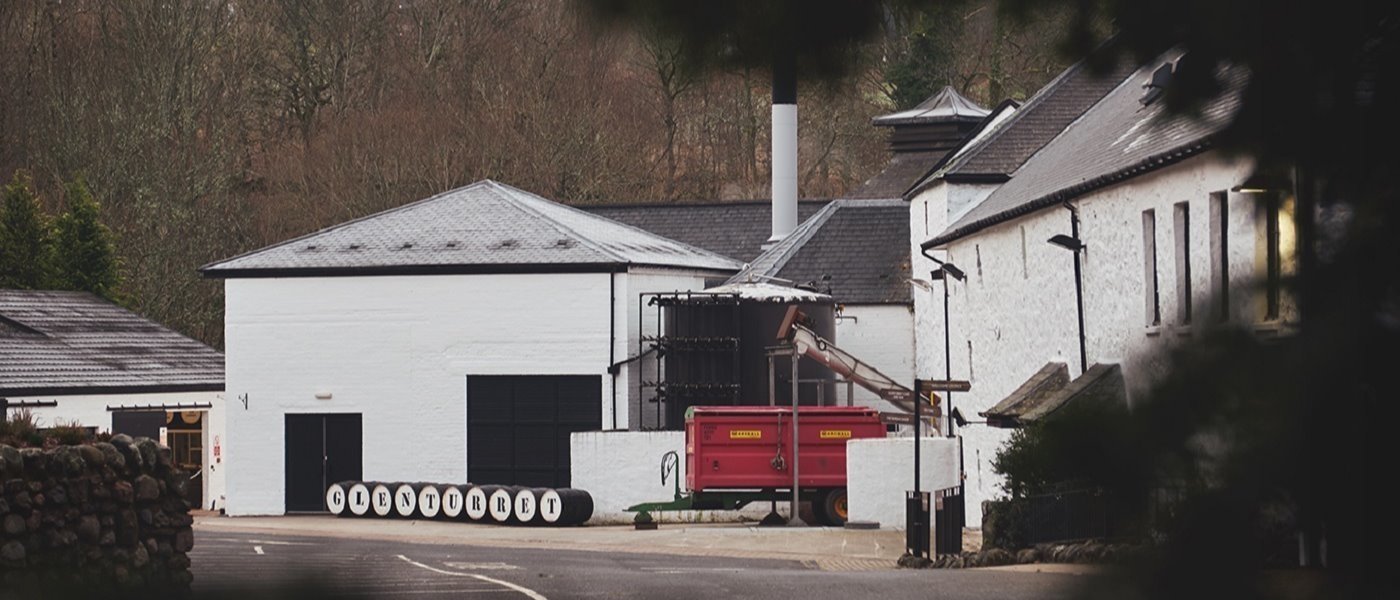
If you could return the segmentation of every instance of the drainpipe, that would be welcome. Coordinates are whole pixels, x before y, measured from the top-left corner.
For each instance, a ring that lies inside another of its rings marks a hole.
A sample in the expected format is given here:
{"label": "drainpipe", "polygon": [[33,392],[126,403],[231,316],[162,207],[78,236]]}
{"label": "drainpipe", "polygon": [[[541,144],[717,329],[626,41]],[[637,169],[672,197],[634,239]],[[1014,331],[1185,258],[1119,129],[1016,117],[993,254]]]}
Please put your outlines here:
{"label": "drainpipe", "polygon": [[615,280],[616,272],[609,273],[610,299],[609,327],[610,331],[609,357],[608,362],[609,366],[608,370],[611,376],[611,429],[617,429],[617,378],[618,370],[615,366],[616,320],[616,297]]}
{"label": "drainpipe", "polygon": [[[1078,327],[1079,352],[1081,365],[1081,375],[1087,371],[1087,360],[1082,278],[1081,256],[1083,248],[1073,251]],[[1082,242],[1079,230],[1080,221],[1077,210],[1070,202],[1066,201],[1062,204],[1071,214],[1071,237]]]}
{"label": "drainpipe", "polygon": [[[949,315],[949,276],[945,273],[943,280],[943,309],[945,336],[944,352],[945,360],[945,381],[951,381],[951,356],[950,343],[951,331]],[[943,395],[948,401],[946,425],[947,431],[947,437],[954,437],[955,422],[952,416],[952,391],[947,391]],[[935,262],[942,267],[946,262],[929,254],[929,249],[921,247],[921,255]],[[915,395],[919,394],[916,389]]]}

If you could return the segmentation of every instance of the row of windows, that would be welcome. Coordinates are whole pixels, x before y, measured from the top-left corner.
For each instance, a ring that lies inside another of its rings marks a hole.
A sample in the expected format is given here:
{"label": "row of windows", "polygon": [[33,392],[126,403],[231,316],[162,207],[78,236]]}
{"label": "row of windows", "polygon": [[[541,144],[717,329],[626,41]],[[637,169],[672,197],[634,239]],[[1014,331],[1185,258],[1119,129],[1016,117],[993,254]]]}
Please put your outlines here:
{"label": "row of windows", "polygon": [[[1281,315],[1283,267],[1286,253],[1291,252],[1291,235],[1286,235],[1286,228],[1291,222],[1289,199],[1278,194],[1256,194],[1257,259],[1263,276],[1262,321],[1278,321]],[[1209,314],[1219,323],[1231,319],[1230,259],[1230,208],[1227,192],[1221,191],[1210,194],[1208,216],[1211,281]],[[1191,325],[1195,316],[1195,304],[1192,286],[1191,225],[1190,202],[1180,202],[1173,205],[1173,218],[1176,306],[1177,310],[1176,321],[1178,325]],[[1148,327],[1160,326],[1162,322],[1161,293],[1156,232],[1157,222],[1155,209],[1149,209],[1142,212],[1144,275],[1145,322]]]}

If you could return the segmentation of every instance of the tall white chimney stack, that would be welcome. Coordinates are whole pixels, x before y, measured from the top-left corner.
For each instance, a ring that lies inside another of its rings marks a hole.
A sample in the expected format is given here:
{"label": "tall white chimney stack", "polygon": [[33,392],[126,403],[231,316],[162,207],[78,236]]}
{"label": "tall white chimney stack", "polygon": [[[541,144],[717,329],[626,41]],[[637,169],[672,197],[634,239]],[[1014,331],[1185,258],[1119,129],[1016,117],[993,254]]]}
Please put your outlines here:
{"label": "tall white chimney stack", "polygon": [[796,88],[796,63],[794,54],[780,52],[773,62],[771,157],[772,228],[769,243],[776,243],[791,233],[798,226],[798,150]]}

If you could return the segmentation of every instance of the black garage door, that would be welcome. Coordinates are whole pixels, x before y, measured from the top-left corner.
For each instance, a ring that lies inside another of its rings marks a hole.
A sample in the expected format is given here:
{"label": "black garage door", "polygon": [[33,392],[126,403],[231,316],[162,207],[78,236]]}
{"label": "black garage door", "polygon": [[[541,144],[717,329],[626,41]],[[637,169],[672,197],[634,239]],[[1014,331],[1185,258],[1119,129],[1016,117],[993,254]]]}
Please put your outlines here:
{"label": "black garage door", "polygon": [[574,432],[597,430],[601,428],[601,376],[469,376],[467,385],[468,477],[473,483],[553,487],[566,487],[570,484],[569,435]]}
{"label": "black garage door", "polygon": [[360,414],[285,414],[285,466],[286,512],[325,512],[324,497],[328,484],[349,480],[359,480],[362,476],[362,419]]}

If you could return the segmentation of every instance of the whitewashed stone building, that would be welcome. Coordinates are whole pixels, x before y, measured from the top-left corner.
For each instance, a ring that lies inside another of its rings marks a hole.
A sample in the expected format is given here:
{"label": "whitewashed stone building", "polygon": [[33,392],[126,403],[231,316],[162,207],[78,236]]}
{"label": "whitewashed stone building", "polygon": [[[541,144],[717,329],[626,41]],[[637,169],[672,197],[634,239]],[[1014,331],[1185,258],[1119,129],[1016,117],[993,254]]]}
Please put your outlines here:
{"label": "whitewashed stone building", "polygon": [[[963,440],[968,524],[980,523],[981,502],[1001,495],[1000,480],[990,469],[1010,430],[987,426],[982,420],[1013,424],[1020,417],[1031,418],[1069,399],[1067,390],[1033,416],[1024,413],[1037,403],[1025,401],[1031,386],[1052,385],[1044,397],[1089,370],[1097,383],[1119,377],[1129,402],[1161,369],[1162,351],[1222,319],[1252,326],[1266,336],[1286,330],[1297,315],[1278,283],[1292,270],[1293,210],[1288,190],[1259,190],[1250,180],[1253,164],[1213,151],[1212,138],[1233,113],[1238,99],[1230,93],[1205,108],[1202,120],[1166,116],[1155,98],[1177,54],[1134,68],[1121,68],[1101,78],[1073,66],[912,193],[910,209],[915,278],[940,269],[931,256],[955,266],[945,271],[965,275],[932,282],[916,295],[917,371],[922,378],[970,380],[970,393],[952,394],[951,405],[972,422],[959,430]],[[1077,308],[1075,251],[1080,246],[1080,287],[1083,301],[1083,361]],[[945,338],[944,285],[947,284],[949,323]]]}
{"label": "whitewashed stone building", "polygon": [[325,484],[341,480],[453,481],[508,479],[527,485],[568,486],[570,432],[628,428],[628,352],[638,346],[637,303],[642,292],[698,290],[727,279],[743,265],[734,260],[574,209],[494,181],[484,181],[204,267],[205,276],[225,280],[229,414],[227,451],[236,458],[228,472],[228,514],[247,515],[321,510]]}
{"label": "whitewashed stone building", "polygon": [[219,352],[103,299],[81,292],[0,289],[0,398],[4,399],[11,417],[27,409],[41,428],[75,424],[96,433],[121,433],[158,439],[171,448],[174,462],[191,473],[186,497],[194,506],[209,509],[224,508],[224,358]]}

